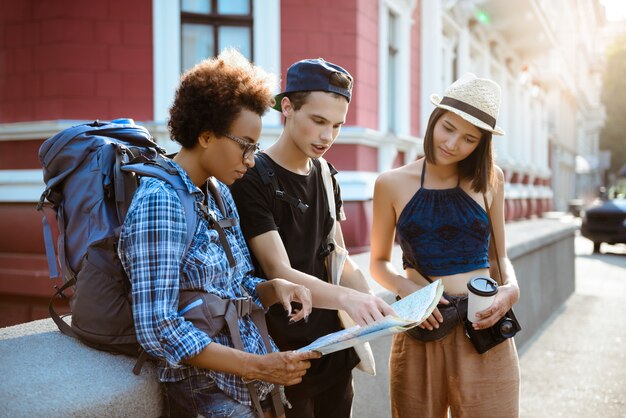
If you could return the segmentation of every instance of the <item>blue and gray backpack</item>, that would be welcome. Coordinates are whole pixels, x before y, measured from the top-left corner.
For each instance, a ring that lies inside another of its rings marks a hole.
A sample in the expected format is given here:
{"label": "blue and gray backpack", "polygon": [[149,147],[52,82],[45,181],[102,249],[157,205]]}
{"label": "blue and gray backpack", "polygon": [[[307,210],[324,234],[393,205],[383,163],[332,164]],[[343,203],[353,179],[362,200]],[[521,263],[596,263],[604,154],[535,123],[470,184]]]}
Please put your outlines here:
{"label": "blue and gray backpack", "polygon": [[[223,229],[237,225],[237,218],[214,219],[204,204],[195,200],[175,168],[168,163],[165,150],[158,146],[145,128],[135,125],[131,119],[118,119],[110,122],[95,122],[71,127],[45,141],[38,151],[46,186],[37,209],[51,206],[56,215],[59,234],[56,253],[51,228],[44,210],[44,239],[51,278],[63,277],[63,285],[58,288],[49,305],[50,314],[62,333],[77,338],[92,348],[139,357],[133,371],[137,375],[148,356],[137,342],[132,311],[131,285],[118,257],[117,248],[120,231],[141,176],[156,177],[168,183],[177,193],[184,209],[187,223],[186,248],[189,249],[200,216],[206,217],[210,227],[216,230],[231,267],[236,263]],[[236,319],[250,313],[241,309],[243,300],[222,300],[219,313],[216,305],[210,315],[230,317],[228,328],[236,348],[244,350]],[[59,296],[69,299],[72,316],[70,325],[54,311],[53,300]],[[227,213],[217,187],[212,179],[206,182],[207,193],[211,193],[222,215]],[[271,348],[262,310],[260,315],[252,318],[263,337],[267,350]],[[275,385],[271,397],[276,416],[285,417],[279,391]],[[247,385],[258,417],[264,416],[256,388],[251,381]],[[70,297],[65,294],[71,287],[74,291]]]}
{"label": "blue and gray backpack", "polygon": [[[51,228],[44,210],[44,237],[51,278],[63,277],[63,286],[58,288],[49,305],[50,315],[63,333],[76,338],[95,349],[144,357],[136,338],[131,301],[131,287],[117,254],[117,244],[121,228],[141,176],[151,176],[164,180],[175,189],[183,205],[187,221],[187,249],[191,243],[197,222],[196,202],[176,170],[166,162],[165,150],[158,146],[144,127],[135,125],[132,119],[119,119],[109,122],[95,122],[71,127],[44,141],[39,151],[46,187],[39,202],[38,210],[50,205],[55,213],[59,232],[56,255]],[[53,300],[57,297],[68,298],[72,314],[70,326],[54,311]],[[71,287],[74,294],[68,295]],[[140,370],[139,362],[135,372]]]}

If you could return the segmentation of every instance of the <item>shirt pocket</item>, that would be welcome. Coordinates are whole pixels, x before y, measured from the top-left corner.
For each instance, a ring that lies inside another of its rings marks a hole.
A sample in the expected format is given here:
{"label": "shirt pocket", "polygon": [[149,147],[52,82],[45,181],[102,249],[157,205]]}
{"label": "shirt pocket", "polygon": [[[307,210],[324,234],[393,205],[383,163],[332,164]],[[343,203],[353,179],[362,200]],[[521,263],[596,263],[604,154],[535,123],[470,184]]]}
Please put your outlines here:
{"label": "shirt pocket", "polygon": [[218,232],[207,227],[205,222],[202,222],[195,235],[190,248],[184,258],[183,267],[183,275],[181,287],[186,288],[204,289],[207,290],[224,286],[229,281],[229,264],[225,253],[220,242]]}

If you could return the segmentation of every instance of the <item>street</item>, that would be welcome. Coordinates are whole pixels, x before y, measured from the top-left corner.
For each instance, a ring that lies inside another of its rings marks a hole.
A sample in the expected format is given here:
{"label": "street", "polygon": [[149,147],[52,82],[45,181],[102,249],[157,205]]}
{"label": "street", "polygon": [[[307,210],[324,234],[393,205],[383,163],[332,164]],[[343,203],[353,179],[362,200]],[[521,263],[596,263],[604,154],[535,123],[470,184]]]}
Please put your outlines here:
{"label": "street", "polygon": [[[565,304],[550,320],[520,355],[522,379],[521,398],[521,418],[556,417],[603,417],[626,417],[626,325],[626,245],[614,245],[602,244],[602,254],[592,254],[593,246],[592,242],[582,237],[577,237],[575,246],[576,254],[576,291]],[[518,278],[523,289],[523,277]]]}

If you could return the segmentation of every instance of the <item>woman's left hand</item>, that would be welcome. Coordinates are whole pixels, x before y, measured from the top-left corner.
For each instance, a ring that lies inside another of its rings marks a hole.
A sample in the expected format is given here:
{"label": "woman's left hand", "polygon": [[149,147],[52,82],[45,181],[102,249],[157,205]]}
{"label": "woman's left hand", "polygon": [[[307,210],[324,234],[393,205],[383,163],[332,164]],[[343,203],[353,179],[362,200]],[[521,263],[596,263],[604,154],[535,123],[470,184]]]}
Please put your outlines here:
{"label": "woman's left hand", "polygon": [[519,290],[517,286],[506,285],[500,286],[492,304],[489,308],[476,313],[476,317],[480,320],[477,322],[473,323],[473,329],[480,330],[489,328],[496,324],[512,307],[514,303],[516,303],[519,298]]}

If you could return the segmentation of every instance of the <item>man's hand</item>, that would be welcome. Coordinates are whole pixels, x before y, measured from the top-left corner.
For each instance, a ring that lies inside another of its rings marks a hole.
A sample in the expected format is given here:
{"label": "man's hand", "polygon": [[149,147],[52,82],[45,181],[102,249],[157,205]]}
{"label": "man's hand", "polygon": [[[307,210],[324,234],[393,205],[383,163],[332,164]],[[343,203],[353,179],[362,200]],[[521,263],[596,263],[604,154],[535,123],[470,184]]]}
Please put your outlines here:
{"label": "man's hand", "polygon": [[343,287],[337,287],[346,293],[343,298],[342,308],[358,325],[365,326],[383,318],[388,315],[396,315],[395,311],[384,301],[380,298],[368,293],[364,293]]}
{"label": "man's hand", "polygon": [[289,351],[287,352],[276,352],[264,355],[258,355],[251,358],[251,362],[246,369],[251,370],[242,377],[247,380],[259,380],[286,386],[297,384],[301,382],[304,375],[310,366],[310,360],[320,358],[320,353],[313,351],[299,352]]}

